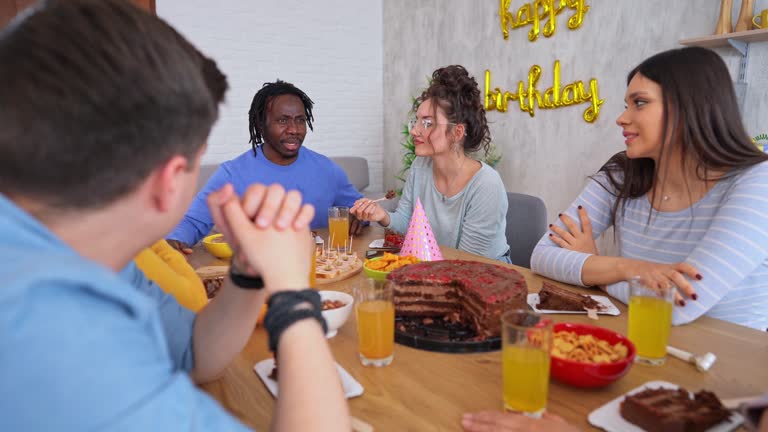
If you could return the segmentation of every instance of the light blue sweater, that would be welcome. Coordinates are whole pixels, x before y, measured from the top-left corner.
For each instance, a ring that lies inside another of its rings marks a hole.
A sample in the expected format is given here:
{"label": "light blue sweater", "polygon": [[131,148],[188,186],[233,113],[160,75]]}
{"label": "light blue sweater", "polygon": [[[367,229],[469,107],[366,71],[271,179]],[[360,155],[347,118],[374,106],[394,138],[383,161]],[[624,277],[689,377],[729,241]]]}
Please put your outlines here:
{"label": "light blue sweater", "polygon": [[0,408],[0,431],[125,431],[248,430],[193,384],[188,373],[193,364],[192,333],[195,316],[149,280],[132,263],[120,275],[79,255],[35,219],[0,195],[0,303]]}
{"label": "light blue sweater", "polygon": [[509,262],[505,255],[509,249],[506,239],[506,216],[508,204],[505,188],[499,174],[483,162],[481,168],[471,179],[462,191],[447,199],[435,188],[432,170],[432,159],[418,156],[412,165],[397,208],[394,212],[389,213],[391,221],[389,228],[402,233],[406,233],[417,197],[420,199],[438,244],[455,248],[500,261]]}
{"label": "light blue sweater", "polygon": [[[675,212],[654,212],[649,225],[648,220],[650,204],[646,196],[628,201],[624,213],[620,207],[617,216],[616,232],[620,256],[635,259],[664,263],[686,262],[696,267],[704,278],[700,281],[690,281],[698,294],[698,301],[688,301],[684,307],[674,306],[673,324],[682,324],[691,322],[703,314],[761,330],[768,328],[768,162],[764,162],[727,179],[721,180],[700,200],[690,208]],[[583,285],[581,279],[582,268],[589,255],[560,248],[545,234],[533,251],[531,266],[534,272],[568,283]],[[609,227],[609,215],[616,198],[591,179],[585,189],[564,213],[578,221],[577,206],[584,205],[592,222],[595,239]],[[623,302],[628,303],[628,285],[625,281],[607,286],[609,293]],[[602,172],[595,178],[605,185],[610,185]],[[555,224],[564,228],[559,219]]]}

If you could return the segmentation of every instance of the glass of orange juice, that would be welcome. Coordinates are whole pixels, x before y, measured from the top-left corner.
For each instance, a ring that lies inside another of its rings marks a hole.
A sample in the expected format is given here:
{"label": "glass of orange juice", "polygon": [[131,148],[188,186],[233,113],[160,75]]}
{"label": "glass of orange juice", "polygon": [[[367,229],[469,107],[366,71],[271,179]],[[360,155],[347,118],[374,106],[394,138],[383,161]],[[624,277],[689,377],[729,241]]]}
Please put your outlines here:
{"label": "glass of orange juice", "polygon": [[390,365],[394,356],[394,327],[395,317],[392,287],[383,282],[368,279],[353,288],[357,325],[359,356],[363,365],[380,367]]}
{"label": "glass of orange juice", "polygon": [[328,220],[330,247],[335,248],[346,248],[349,242],[349,230],[350,226],[349,217],[349,207],[336,206],[328,208]]}
{"label": "glass of orange juice", "polygon": [[550,361],[550,352],[552,337],[552,321],[541,318],[538,314],[525,310],[509,310],[502,315],[502,353],[503,397],[505,410],[511,411],[534,417],[541,417],[546,407],[548,392]]}
{"label": "glass of orange juice", "polygon": [[654,289],[649,287],[640,278],[634,278],[629,281],[630,291],[628,321],[628,337],[634,344],[637,351],[635,362],[653,365],[662,365],[666,359],[666,348],[670,334],[674,296],[676,288],[672,285],[664,289]]}
{"label": "glass of orange juice", "polygon": [[312,242],[313,246],[312,251],[310,258],[310,266],[309,281],[311,289],[316,287],[316,270],[317,252],[317,248],[314,243],[315,241],[313,237]]}

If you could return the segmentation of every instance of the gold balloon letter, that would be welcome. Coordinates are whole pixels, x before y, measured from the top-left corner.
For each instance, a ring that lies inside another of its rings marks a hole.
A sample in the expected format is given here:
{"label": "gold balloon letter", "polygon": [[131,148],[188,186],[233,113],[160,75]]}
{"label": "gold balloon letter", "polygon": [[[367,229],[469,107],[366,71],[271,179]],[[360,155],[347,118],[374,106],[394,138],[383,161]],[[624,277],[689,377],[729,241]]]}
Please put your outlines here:
{"label": "gold balloon letter", "polygon": [[485,83],[484,106],[486,111],[496,110],[500,112],[506,112],[510,100],[517,100],[521,111],[529,114],[530,117],[535,117],[535,109],[556,109],[578,104],[589,103],[590,105],[583,113],[582,117],[586,122],[593,123],[598,119],[601,107],[604,102],[599,96],[599,88],[597,79],[591,77],[588,91],[582,81],[575,81],[563,86],[561,82],[561,71],[560,60],[555,60],[553,70],[553,80],[552,85],[542,93],[537,87],[542,74],[542,67],[535,64],[531,66],[526,81],[518,81],[516,93],[504,91],[498,87],[491,89],[491,70],[485,70]]}

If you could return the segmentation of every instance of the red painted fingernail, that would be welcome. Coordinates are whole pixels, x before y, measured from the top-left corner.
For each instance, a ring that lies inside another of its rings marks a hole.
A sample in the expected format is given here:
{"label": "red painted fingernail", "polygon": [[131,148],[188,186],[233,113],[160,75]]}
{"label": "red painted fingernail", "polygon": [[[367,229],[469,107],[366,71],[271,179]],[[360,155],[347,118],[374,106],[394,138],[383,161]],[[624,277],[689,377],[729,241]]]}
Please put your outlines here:
{"label": "red painted fingernail", "polygon": [[678,302],[680,306],[685,306],[686,304],[685,300],[681,300]]}
{"label": "red painted fingernail", "polygon": [[553,234],[551,233],[550,232],[549,237],[553,237]]}
{"label": "red painted fingernail", "polygon": [[550,228],[554,225],[551,224],[549,224],[549,228]]}
{"label": "red painted fingernail", "polygon": [[560,213],[559,212],[558,217],[562,217],[562,213]]}
{"label": "red painted fingernail", "polygon": [[580,204],[578,207],[579,211],[580,210],[583,208]]}
{"label": "red painted fingernail", "polygon": [[698,299],[698,295],[695,293],[694,292],[691,296],[691,297],[694,301]]}
{"label": "red painted fingernail", "polygon": [[703,278],[704,277],[700,274],[696,274],[696,276],[695,276],[697,280],[702,280]]}

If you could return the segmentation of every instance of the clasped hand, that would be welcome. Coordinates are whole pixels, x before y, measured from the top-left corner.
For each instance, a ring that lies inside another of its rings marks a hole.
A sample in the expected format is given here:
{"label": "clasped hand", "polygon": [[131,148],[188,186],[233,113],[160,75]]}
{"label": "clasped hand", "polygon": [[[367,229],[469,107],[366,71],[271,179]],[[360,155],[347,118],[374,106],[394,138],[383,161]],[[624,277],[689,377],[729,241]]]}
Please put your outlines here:
{"label": "clasped hand", "polygon": [[309,225],[314,216],[314,206],[302,203],[302,195],[297,191],[287,191],[277,183],[270,186],[258,184],[251,185],[240,200],[231,185],[227,184],[219,190],[208,195],[208,203],[215,223],[224,235],[234,252],[232,263],[241,273],[252,275],[260,275],[264,280],[266,287],[271,290],[302,289],[309,287],[310,256],[313,244],[310,240]]}

